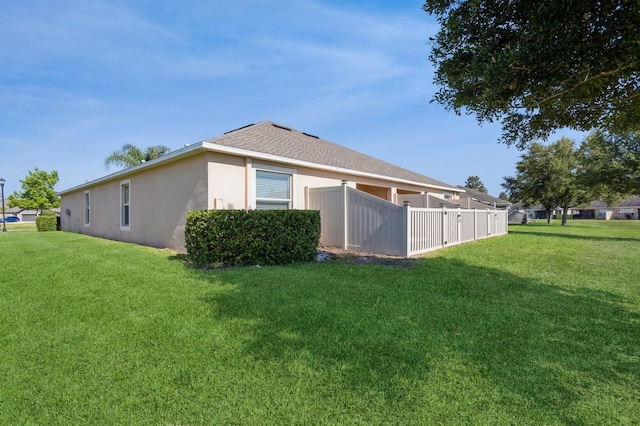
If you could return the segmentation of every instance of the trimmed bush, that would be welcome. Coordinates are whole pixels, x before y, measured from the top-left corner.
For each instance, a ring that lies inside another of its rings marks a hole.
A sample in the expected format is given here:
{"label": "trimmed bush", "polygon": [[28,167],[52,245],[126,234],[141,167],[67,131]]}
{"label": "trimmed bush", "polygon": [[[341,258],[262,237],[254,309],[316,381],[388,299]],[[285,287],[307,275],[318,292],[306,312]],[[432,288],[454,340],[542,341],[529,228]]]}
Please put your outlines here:
{"label": "trimmed bush", "polygon": [[188,211],[185,232],[185,242],[189,260],[199,267],[239,266],[258,265],[280,265],[314,260],[320,237],[320,215],[318,211],[300,210],[207,210],[207,211]]}
{"label": "trimmed bush", "polygon": [[44,215],[36,217],[36,223],[37,231],[57,231],[57,218],[54,213],[54,216],[48,215]]}

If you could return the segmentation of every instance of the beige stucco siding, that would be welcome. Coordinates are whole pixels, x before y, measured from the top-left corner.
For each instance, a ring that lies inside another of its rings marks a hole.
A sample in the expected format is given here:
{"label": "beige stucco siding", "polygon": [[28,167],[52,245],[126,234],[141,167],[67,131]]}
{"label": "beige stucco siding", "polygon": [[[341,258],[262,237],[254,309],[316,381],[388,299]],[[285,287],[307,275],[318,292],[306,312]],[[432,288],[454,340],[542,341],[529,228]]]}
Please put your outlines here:
{"label": "beige stucco siding", "polygon": [[[157,247],[163,247],[184,251],[184,229],[187,211],[208,209],[207,185],[207,155],[201,154],[196,156],[171,162],[162,166],[143,170],[137,173],[123,176],[69,193],[61,195],[61,230],[80,233]],[[125,181],[130,181],[130,225],[128,230],[123,230],[120,224],[121,214],[120,184]],[[84,225],[84,199],[86,190],[90,192],[91,214],[90,226]]]}
{"label": "beige stucco siding", "polygon": [[398,188],[407,191],[420,193],[426,188],[416,185],[393,182],[379,178],[365,177],[285,164],[218,153],[209,153],[208,158],[210,162],[208,167],[209,187],[209,196],[208,209],[251,209],[255,207],[255,171],[262,169],[289,172],[293,175],[292,207],[296,209],[305,209],[307,205],[306,194],[306,188],[328,187],[340,185],[343,180],[348,181],[348,186],[357,187],[388,201],[395,201],[391,198]]}
{"label": "beige stucco siding", "polygon": [[245,181],[246,169],[245,158],[226,154],[212,152],[207,155],[208,162],[209,200],[208,209],[246,209],[246,188]]}
{"label": "beige stucco siding", "polygon": [[[340,185],[343,180],[347,181],[347,185],[351,187],[363,190],[388,201],[394,202],[392,197],[398,189],[419,193],[425,191],[424,187],[417,185],[395,182],[379,178],[367,177],[308,168],[297,168],[298,175],[296,181],[296,200],[304,200],[304,195],[305,187],[311,188],[326,187]],[[295,208],[306,208],[302,205],[296,205]]]}
{"label": "beige stucco siding", "polygon": [[[64,192],[61,196],[61,220],[62,230],[151,246],[168,248],[184,252],[184,232],[187,212],[191,210],[218,209],[254,209],[256,204],[255,191],[256,170],[270,170],[292,175],[291,205],[295,209],[309,209],[308,189],[339,186],[345,180],[350,187],[359,188],[388,201],[397,202],[398,193],[424,193],[426,189],[423,185],[417,185],[374,177],[319,169],[293,162],[281,162],[212,151],[194,151],[190,153],[150,164],[135,167],[130,172],[124,171]],[[121,184],[126,181],[130,186],[130,226],[125,230],[121,225]],[[90,195],[91,218],[89,226],[85,226],[85,214],[84,201],[87,190]],[[443,193],[433,188],[430,194]]]}

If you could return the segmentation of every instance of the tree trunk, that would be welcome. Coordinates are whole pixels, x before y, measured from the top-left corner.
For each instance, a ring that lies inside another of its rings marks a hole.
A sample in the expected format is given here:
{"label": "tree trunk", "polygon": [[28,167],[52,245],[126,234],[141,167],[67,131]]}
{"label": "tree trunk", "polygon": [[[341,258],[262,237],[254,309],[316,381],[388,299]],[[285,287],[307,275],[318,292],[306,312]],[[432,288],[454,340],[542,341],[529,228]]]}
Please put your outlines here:
{"label": "tree trunk", "polygon": [[550,224],[551,222],[552,214],[552,210],[548,210],[546,211],[547,223]]}
{"label": "tree trunk", "polygon": [[569,207],[565,207],[567,206],[563,207],[562,220],[562,226],[567,226],[568,208]]}

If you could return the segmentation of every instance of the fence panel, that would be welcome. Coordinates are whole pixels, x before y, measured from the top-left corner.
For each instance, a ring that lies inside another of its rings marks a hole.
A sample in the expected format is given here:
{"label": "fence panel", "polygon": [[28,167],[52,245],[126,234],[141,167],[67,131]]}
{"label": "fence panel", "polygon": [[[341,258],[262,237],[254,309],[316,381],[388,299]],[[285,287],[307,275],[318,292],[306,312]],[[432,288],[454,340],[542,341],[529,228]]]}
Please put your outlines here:
{"label": "fence panel", "polygon": [[444,230],[442,209],[410,208],[410,222],[411,226],[409,234],[410,238],[410,251],[409,255],[424,253],[444,247]]}
{"label": "fence panel", "polygon": [[461,230],[460,239],[460,243],[472,241],[476,239],[475,235],[476,221],[476,210],[460,210]]}
{"label": "fence panel", "polygon": [[353,188],[347,187],[348,199],[348,223],[347,221],[348,249],[395,255],[405,255],[406,247],[406,229],[404,208]]}
{"label": "fence panel", "polygon": [[460,222],[459,209],[457,210],[452,209],[446,210],[442,213],[444,213],[445,220],[447,224],[447,232],[444,243],[446,247],[448,245],[456,245],[460,243]]}
{"label": "fence panel", "polygon": [[477,219],[476,238],[478,239],[485,238],[489,236],[490,229],[490,225],[489,223],[491,218],[489,210],[477,210]]}
{"label": "fence panel", "polygon": [[495,212],[496,216],[496,231],[494,235],[503,235],[508,233],[508,216],[509,212],[505,210],[498,210]]}
{"label": "fence panel", "polygon": [[315,188],[309,190],[309,208],[321,211],[321,244],[347,248],[352,250],[406,256],[421,254],[451,245],[508,233],[508,210],[483,210],[401,207],[372,195],[350,187],[342,186],[327,188]]}
{"label": "fence panel", "polygon": [[309,204],[308,208],[311,210],[319,210],[321,218],[321,231],[320,244],[326,246],[340,247],[342,248],[346,247],[346,241],[344,241],[344,207],[343,187],[329,187],[327,188],[313,188],[309,190]]}

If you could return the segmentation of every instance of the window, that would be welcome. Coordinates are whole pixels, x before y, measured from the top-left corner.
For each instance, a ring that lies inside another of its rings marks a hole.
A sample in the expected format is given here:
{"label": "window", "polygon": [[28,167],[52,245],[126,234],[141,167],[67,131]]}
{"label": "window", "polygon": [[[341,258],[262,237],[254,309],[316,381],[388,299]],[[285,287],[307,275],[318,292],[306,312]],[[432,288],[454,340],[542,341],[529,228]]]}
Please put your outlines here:
{"label": "window", "polygon": [[256,170],[256,209],[274,210],[276,209],[285,210],[291,208],[291,175],[283,173],[268,171]]}
{"label": "window", "polygon": [[121,218],[120,227],[124,230],[128,230],[130,225],[130,181],[121,182]]}
{"label": "window", "polygon": [[84,226],[88,227],[89,225],[90,227],[90,191],[86,191],[84,194]]}

